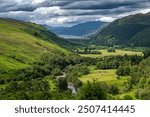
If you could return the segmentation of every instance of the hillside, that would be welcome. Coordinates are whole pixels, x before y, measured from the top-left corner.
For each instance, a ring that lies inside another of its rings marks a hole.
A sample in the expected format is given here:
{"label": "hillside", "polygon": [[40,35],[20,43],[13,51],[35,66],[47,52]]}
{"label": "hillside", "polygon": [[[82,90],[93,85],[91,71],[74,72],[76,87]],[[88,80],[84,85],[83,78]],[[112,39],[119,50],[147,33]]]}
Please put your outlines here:
{"label": "hillside", "polygon": [[105,22],[95,21],[90,21],[92,22],[87,22],[75,25],[71,27],[52,27],[46,26],[44,27],[48,27],[46,28],[53,32],[57,34],[58,35],[68,35],[79,36],[83,36],[91,33],[97,30],[102,26],[106,23]]}
{"label": "hillside", "polygon": [[42,55],[47,52],[53,53],[60,52],[67,54],[70,52],[66,50],[59,46],[57,45],[62,45],[69,46],[70,43],[65,40],[62,39],[57,37],[56,35],[50,32],[45,28],[39,25],[33,23],[25,22],[9,19],[0,19],[0,71],[2,72],[7,70],[18,69],[23,68],[28,66],[36,60]]}
{"label": "hillside", "polygon": [[150,34],[150,14],[148,13],[146,14],[138,14],[125,17],[121,19],[119,19],[113,22],[105,28],[99,33],[94,37],[93,38],[92,42],[99,45],[108,45],[112,44],[121,45],[129,45],[149,47],[150,45],[150,38],[149,40]]}

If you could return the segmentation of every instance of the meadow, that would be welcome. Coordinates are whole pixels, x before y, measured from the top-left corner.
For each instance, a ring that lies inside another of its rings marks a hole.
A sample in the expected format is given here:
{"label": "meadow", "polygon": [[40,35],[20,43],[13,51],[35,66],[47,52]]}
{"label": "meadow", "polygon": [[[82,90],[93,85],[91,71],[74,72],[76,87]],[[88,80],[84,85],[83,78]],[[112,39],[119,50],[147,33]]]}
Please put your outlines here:
{"label": "meadow", "polygon": [[102,53],[100,54],[78,54],[81,56],[85,57],[98,58],[106,56],[119,56],[117,55],[123,56],[127,54],[128,55],[136,55],[143,56],[143,53],[141,52],[129,51],[118,49],[115,50],[115,52],[108,52],[107,49],[103,49],[99,50],[96,50]]}
{"label": "meadow", "polygon": [[94,81],[101,82],[105,82],[109,85],[114,85],[118,87],[119,89],[119,94],[115,95],[113,95],[113,98],[116,99],[122,99],[125,98],[123,97],[127,95],[129,96],[133,98],[131,99],[136,99],[135,94],[135,89],[133,89],[129,91],[123,91],[126,89],[126,85],[128,81],[130,78],[130,76],[119,76],[119,80],[117,77],[116,73],[116,69],[99,70],[93,70],[95,69],[91,70],[90,69],[90,73],[79,78],[82,82],[84,84],[88,83],[86,82],[90,82],[92,83]]}
{"label": "meadow", "polygon": [[89,74],[85,75],[83,75],[83,76],[79,78],[83,83],[87,83],[89,80],[89,82],[93,82],[93,80],[95,80],[99,82],[103,82],[104,81],[108,83],[109,84],[113,84],[121,86],[122,85],[126,82],[128,82],[126,81],[130,78],[127,76],[123,76],[118,79],[116,74],[116,70],[115,69],[112,69],[108,70],[91,70]]}
{"label": "meadow", "polygon": [[33,23],[20,22],[15,20],[8,20],[0,19],[0,64],[0,78],[4,79],[11,76],[10,70],[11,71],[17,70],[29,67],[36,61],[44,54],[49,52],[50,53],[58,52],[59,51],[67,54],[69,51],[59,46],[54,42],[52,42],[52,39],[54,39],[58,40],[56,36],[55,38],[55,35],[51,33],[50,32],[45,35],[44,34],[47,30],[43,27],[35,24]]}
{"label": "meadow", "polygon": [[[122,48],[112,47],[99,48],[95,47],[90,47],[84,46],[79,48],[75,46],[70,50],[63,48],[65,46],[60,46],[60,41],[65,43],[66,41],[59,38],[54,34],[49,32],[44,28],[35,24],[31,23],[24,23],[16,21],[10,21],[0,20],[0,86],[0,99],[24,99],[29,100],[36,99],[34,100],[41,99],[47,100],[54,99],[78,99],[85,100],[92,99],[96,100],[107,99],[149,99],[149,89],[150,79],[148,74],[150,74],[150,58],[148,58],[150,55],[150,50],[143,50],[139,51],[133,50],[126,50]],[[76,89],[76,95],[72,94],[72,91],[68,87],[68,83],[73,84]],[[63,78],[57,79],[57,76],[65,74]]]}

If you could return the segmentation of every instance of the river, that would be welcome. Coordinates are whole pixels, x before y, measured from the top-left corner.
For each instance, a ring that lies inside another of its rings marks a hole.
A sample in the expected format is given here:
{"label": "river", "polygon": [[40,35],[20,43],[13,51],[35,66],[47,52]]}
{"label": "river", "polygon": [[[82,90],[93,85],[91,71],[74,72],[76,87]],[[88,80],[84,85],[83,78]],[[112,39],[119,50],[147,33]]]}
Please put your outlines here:
{"label": "river", "polygon": [[[68,89],[71,89],[72,91],[72,93],[76,94],[76,89],[73,83],[69,82],[68,83]],[[58,80],[62,78],[65,78],[66,77],[66,73],[64,72],[62,72],[62,75],[58,76],[56,76],[56,80]]]}

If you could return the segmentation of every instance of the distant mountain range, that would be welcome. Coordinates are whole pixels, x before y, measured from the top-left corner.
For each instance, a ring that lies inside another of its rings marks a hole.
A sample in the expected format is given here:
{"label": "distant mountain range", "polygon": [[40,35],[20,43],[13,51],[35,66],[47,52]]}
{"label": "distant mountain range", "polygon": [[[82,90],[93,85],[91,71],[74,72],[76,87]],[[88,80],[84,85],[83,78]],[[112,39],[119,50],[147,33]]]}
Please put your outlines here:
{"label": "distant mountain range", "polygon": [[96,31],[97,30],[102,26],[106,24],[105,22],[95,21],[90,21],[92,22],[88,22],[75,25],[71,27],[53,27],[46,25],[44,25],[47,29],[53,32],[58,35],[63,35],[67,36],[65,35],[78,36],[82,36],[87,35],[91,33]]}
{"label": "distant mountain range", "polygon": [[92,40],[91,40],[93,44],[102,45],[122,45],[135,46],[139,46],[150,47],[150,13],[146,13],[148,14],[138,14],[125,17],[121,19],[119,19],[111,23],[101,31],[99,33],[92,37]]}

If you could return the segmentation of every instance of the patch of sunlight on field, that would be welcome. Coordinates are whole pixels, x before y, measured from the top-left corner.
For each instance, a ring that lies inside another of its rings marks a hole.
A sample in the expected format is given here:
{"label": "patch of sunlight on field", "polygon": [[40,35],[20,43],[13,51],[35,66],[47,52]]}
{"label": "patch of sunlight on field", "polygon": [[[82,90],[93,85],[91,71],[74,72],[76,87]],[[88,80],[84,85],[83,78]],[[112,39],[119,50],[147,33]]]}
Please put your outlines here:
{"label": "patch of sunlight on field", "polygon": [[124,56],[125,54],[130,55],[136,55],[143,56],[143,53],[141,52],[128,51],[122,50],[115,50],[115,52],[107,52],[107,50],[105,49],[100,49],[102,50],[97,50],[99,51],[103,54],[80,54],[80,56],[87,57],[97,58],[107,56],[115,56],[119,55]]}
{"label": "patch of sunlight on field", "polygon": [[142,52],[126,51],[122,50],[117,50],[114,52],[107,52],[107,50],[99,50],[102,54],[104,56],[109,56],[122,55],[122,56],[126,54],[129,55],[137,55],[142,56],[143,55]]}
{"label": "patch of sunlight on field", "polygon": [[114,69],[112,70],[92,70],[90,73],[79,78],[83,83],[87,83],[89,80],[89,82],[93,82],[93,80],[95,80],[99,82],[103,82],[104,81],[108,83],[109,84],[115,84],[119,86],[121,86],[126,82],[129,77],[128,76],[120,77],[120,79],[117,79],[116,70]]}
{"label": "patch of sunlight on field", "polygon": [[92,79],[99,81],[108,81],[117,80],[116,77],[115,71],[117,70],[94,70],[92,71],[87,75],[82,76],[80,79],[83,83],[86,83],[87,81],[91,82],[94,80]]}

